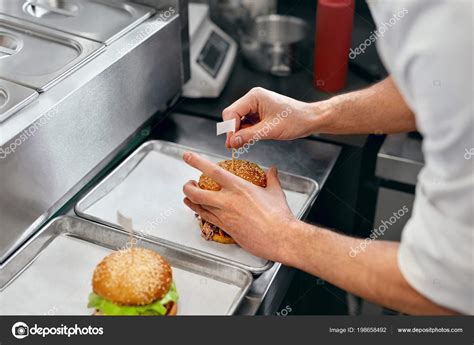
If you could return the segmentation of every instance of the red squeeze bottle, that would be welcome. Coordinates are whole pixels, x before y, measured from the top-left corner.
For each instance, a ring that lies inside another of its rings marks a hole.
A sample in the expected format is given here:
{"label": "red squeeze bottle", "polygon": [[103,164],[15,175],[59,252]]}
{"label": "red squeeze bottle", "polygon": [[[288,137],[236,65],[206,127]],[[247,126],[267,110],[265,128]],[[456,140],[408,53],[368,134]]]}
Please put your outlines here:
{"label": "red squeeze bottle", "polygon": [[335,92],[340,90],[345,87],[347,75],[349,52],[351,45],[351,41],[354,10],[354,0],[319,0],[316,15],[316,22],[313,73],[313,87],[325,92]]}

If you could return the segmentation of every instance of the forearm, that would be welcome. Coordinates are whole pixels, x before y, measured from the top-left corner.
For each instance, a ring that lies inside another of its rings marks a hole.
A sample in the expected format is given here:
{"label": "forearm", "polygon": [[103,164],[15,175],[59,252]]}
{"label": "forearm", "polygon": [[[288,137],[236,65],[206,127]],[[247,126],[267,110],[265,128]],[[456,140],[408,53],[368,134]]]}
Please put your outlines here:
{"label": "forearm", "polygon": [[435,304],[424,297],[411,287],[401,274],[397,261],[398,243],[385,241],[371,241],[363,251],[351,256],[351,249],[359,246],[363,240],[349,237],[334,232],[309,225],[302,222],[293,223],[292,235],[284,252],[282,259],[283,263],[300,269],[323,279],[349,292],[380,305],[409,314],[452,314],[453,312]]}
{"label": "forearm", "polygon": [[405,102],[390,76],[384,80],[366,89],[336,96],[326,101],[314,103],[310,105],[310,113],[318,115],[312,117],[312,129],[317,133],[340,134],[370,134],[395,133],[411,131],[416,129],[415,119],[414,115]]}

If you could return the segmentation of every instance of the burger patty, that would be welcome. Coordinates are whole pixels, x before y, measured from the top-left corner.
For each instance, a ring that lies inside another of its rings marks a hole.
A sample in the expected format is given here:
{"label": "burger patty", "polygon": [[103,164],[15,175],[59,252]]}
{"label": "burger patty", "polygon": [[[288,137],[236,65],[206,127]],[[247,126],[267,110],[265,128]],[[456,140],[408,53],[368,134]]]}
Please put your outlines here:
{"label": "burger patty", "polygon": [[218,234],[225,237],[231,238],[231,236],[227,234],[227,233],[217,226],[210,223],[204,220],[197,214],[195,215],[201,223],[201,236],[205,239],[209,241],[213,239],[212,238],[214,234]]}

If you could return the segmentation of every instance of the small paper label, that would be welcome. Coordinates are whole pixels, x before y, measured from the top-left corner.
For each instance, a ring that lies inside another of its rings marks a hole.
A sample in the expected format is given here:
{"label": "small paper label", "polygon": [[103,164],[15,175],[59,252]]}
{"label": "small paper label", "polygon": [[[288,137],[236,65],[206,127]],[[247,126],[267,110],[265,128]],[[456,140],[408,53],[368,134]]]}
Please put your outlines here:
{"label": "small paper label", "polygon": [[235,132],[236,123],[236,119],[231,119],[233,120],[228,120],[223,122],[217,123],[217,128],[216,135],[219,135],[230,132]]}

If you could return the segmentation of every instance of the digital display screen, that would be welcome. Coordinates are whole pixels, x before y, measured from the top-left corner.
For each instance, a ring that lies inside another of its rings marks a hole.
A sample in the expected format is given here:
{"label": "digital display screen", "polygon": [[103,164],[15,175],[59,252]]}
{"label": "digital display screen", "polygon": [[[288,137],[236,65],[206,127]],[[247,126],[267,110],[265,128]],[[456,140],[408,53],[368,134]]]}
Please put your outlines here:
{"label": "digital display screen", "polygon": [[227,52],[230,46],[230,44],[219,35],[213,31],[210,35],[205,45],[201,51],[197,59],[197,63],[201,66],[214,78],[216,77],[224,61]]}

